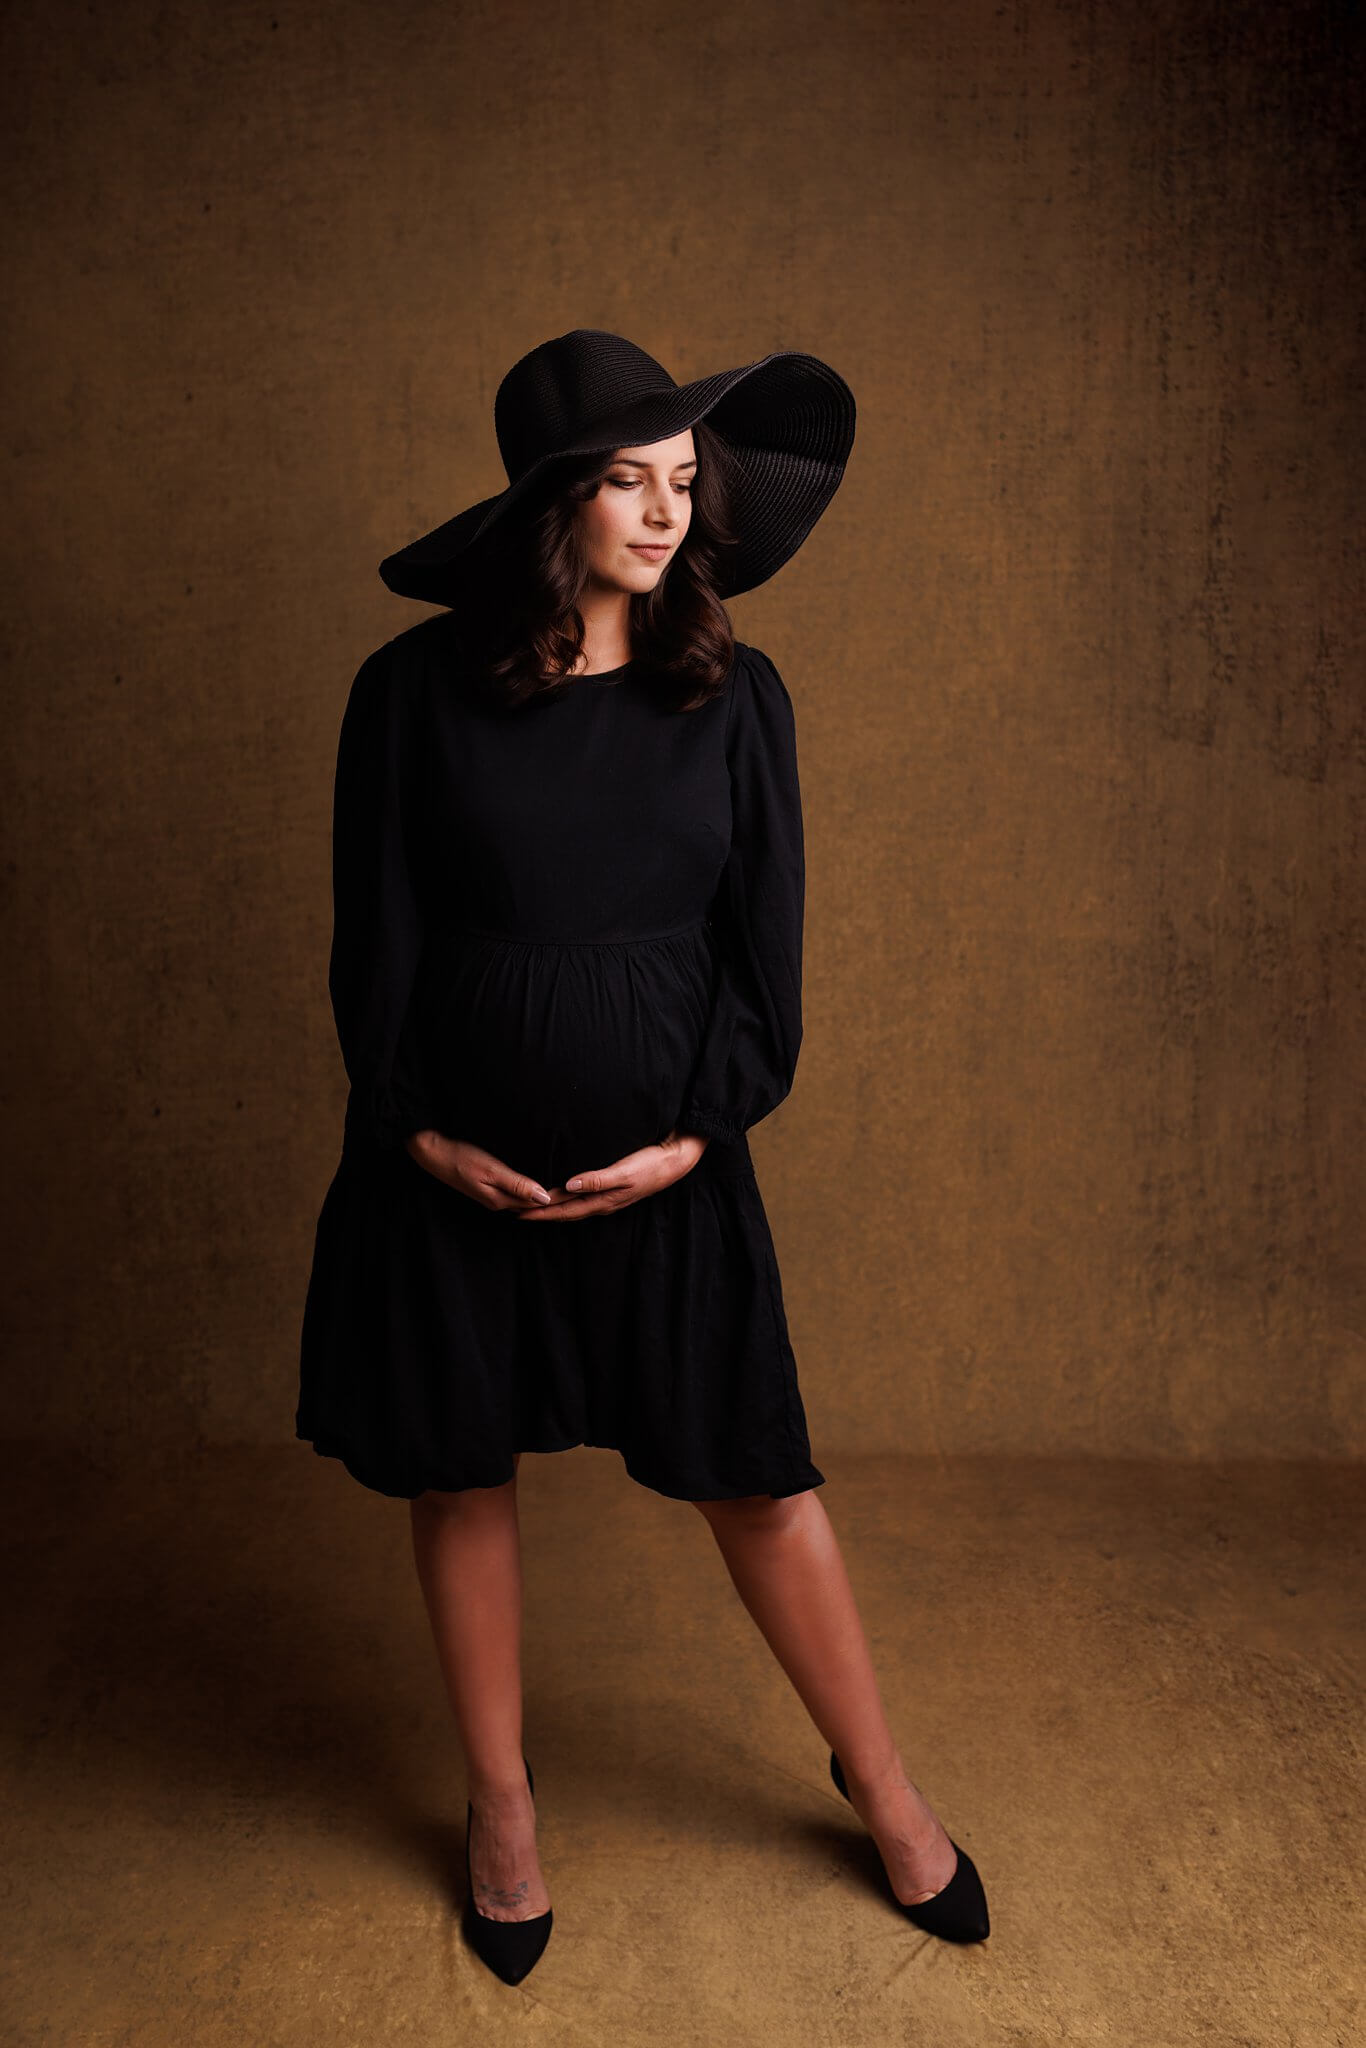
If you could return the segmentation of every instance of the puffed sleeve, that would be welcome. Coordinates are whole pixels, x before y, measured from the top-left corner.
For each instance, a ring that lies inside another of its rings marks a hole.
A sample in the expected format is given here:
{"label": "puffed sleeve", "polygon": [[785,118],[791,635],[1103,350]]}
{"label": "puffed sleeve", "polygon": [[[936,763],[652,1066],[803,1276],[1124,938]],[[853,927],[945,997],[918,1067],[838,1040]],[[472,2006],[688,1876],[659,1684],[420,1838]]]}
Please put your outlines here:
{"label": "puffed sleeve", "polygon": [[346,1114],[346,1132],[373,1146],[395,1150],[410,1133],[432,1126],[432,1114],[410,1062],[403,1058],[403,1027],[421,953],[424,922],[411,859],[410,820],[412,747],[405,703],[390,645],[366,657],[353,681],[341,725],[335,774],[332,849],[334,922],[329,971],[329,992],[344,1065],[351,1085]]}
{"label": "puffed sleeve", "polygon": [[803,831],[793,705],[775,665],[760,650],[743,646],[733,680],[726,735],[732,806],[732,845],[709,913],[720,959],[714,1004],[676,1128],[731,1143],[776,1108],[792,1087],[802,1036],[802,954],[805,876]]}

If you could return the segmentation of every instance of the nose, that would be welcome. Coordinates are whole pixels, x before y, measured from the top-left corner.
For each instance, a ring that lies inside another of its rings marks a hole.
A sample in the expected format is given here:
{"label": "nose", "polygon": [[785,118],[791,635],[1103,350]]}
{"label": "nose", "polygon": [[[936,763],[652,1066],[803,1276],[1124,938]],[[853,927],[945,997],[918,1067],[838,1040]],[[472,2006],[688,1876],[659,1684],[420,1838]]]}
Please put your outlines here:
{"label": "nose", "polygon": [[673,528],[676,523],[676,511],[670,494],[666,486],[664,489],[657,489],[652,493],[647,513],[647,523],[654,527]]}

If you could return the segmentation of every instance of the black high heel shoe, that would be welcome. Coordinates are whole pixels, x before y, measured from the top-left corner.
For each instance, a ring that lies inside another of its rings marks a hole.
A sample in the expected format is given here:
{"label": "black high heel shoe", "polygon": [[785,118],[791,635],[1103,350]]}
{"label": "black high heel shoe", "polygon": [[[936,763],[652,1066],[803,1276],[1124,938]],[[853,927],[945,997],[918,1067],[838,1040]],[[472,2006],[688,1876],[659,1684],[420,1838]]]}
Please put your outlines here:
{"label": "black high heel shoe", "polygon": [[[553,1907],[535,1917],[518,1921],[498,1921],[480,1913],[474,1902],[469,1849],[472,1803],[467,1800],[465,1924],[470,1941],[479,1957],[506,1983],[516,1984],[526,1976],[542,1955],[550,1935],[553,1919]],[[534,1781],[530,1766],[524,1758],[528,1783],[534,1799]]]}
{"label": "black high heel shoe", "polygon": [[[971,1857],[954,1841],[957,1861],[953,1874],[945,1886],[930,1898],[915,1904],[907,1904],[893,1897],[901,1912],[922,1930],[947,1940],[965,1943],[985,1940],[990,1932],[987,1900],[979,1875]],[[842,1768],[833,1750],[830,1759],[831,1775],[838,1790],[852,1804]]]}

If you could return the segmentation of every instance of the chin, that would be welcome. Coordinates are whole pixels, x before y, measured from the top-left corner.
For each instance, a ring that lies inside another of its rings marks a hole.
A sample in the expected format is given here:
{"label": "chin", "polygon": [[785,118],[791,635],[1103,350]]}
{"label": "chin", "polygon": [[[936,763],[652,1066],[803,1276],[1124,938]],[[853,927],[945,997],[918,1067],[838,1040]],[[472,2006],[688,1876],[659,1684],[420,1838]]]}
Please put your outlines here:
{"label": "chin", "polygon": [[620,573],[609,578],[616,587],[630,594],[641,594],[653,589],[666,568],[668,563],[661,563],[657,565],[641,564],[626,568]]}

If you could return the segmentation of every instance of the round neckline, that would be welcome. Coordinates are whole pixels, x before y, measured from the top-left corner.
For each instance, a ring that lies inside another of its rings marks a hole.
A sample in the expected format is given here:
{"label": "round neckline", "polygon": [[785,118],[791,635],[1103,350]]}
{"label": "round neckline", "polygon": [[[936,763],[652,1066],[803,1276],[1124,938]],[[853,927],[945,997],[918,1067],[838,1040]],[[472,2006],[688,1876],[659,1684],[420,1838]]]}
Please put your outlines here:
{"label": "round neckline", "polygon": [[626,662],[606,671],[587,672],[559,677],[554,683],[546,683],[544,687],[552,690],[563,689],[585,684],[609,682],[626,674],[640,666],[639,657],[634,657]]}
{"label": "round neckline", "polygon": [[586,672],[576,675],[566,676],[563,680],[570,683],[605,680],[622,674],[637,665],[636,658],[631,658],[626,662],[606,671]]}

